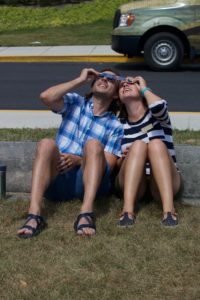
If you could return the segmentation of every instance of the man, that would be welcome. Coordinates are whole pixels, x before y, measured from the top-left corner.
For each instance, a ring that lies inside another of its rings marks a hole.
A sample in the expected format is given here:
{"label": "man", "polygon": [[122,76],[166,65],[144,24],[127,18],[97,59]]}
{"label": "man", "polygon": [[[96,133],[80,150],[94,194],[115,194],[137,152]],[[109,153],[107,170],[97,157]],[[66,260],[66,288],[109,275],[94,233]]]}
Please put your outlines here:
{"label": "man", "polygon": [[[93,206],[96,195],[107,195],[111,186],[111,180],[110,175],[117,161],[117,157],[121,155],[120,150],[121,139],[123,135],[123,130],[115,115],[109,110],[118,97],[118,76],[112,71],[107,68],[106,72],[100,73],[91,68],[84,68],[78,77],[71,81],[54,86],[41,93],[41,100],[53,111],[62,115],[62,122],[57,134],[56,141],[49,139],[43,139],[38,143],[32,177],[32,185],[29,210],[27,219],[23,227],[18,230],[18,236],[24,238],[30,238],[40,233],[47,225],[44,219],[41,215],[43,202],[43,197],[59,200],[64,200],[76,198],[82,198],[82,203],[79,215],[74,224],[74,229],[78,235],[94,235],[96,231],[95,218],[93,211]],[[92,80],[90,98],[88,99],[70,91],[88,82]]]}

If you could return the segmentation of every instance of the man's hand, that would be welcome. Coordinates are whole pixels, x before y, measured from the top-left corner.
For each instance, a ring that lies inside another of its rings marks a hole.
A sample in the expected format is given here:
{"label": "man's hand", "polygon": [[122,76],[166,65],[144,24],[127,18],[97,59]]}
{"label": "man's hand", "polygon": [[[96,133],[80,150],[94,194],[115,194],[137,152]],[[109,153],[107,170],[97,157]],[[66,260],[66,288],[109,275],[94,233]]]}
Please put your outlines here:
{"label": "man's hand", "polygon": [[83,82],[88,83],[86,82],[91,82],[93,80],[98,76],[99,72],[98,73],[95,69],[91,68],[84,68],[84,70],[83,68],[79,77],[79,79]]}
{"label": "man's hand", "polygon": [[81,164],[81,157],[76,155],[65,153],[66,154],[61,153],[60,155],[60,159],[59,163],[57,167],[57,169],[59,173],[64,173],[62,172],[67,171]]}

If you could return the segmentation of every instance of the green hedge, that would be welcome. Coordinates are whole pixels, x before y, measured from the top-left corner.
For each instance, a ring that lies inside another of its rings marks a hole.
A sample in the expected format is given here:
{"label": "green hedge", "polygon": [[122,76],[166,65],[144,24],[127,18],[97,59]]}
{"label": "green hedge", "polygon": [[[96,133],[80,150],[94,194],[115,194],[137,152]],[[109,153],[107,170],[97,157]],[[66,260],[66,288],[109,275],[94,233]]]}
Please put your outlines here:
{"label": "green hedge", "polygon": [[15,6],[22,5],[26,6],[27,5],[47,6],[51,6],[63,4],[70,3],[78,3],[86,1],[84,0],[0,0],[0,5]]}

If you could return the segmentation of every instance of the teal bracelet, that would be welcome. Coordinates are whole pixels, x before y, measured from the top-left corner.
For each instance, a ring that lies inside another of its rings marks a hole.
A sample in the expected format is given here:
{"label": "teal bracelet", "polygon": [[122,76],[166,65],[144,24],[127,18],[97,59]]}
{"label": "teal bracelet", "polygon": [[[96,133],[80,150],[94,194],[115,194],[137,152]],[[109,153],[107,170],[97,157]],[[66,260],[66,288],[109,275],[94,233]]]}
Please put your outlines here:
{"label": "teal bracelet", "polygon": [[144,99],[144,95],[146,91],[153,91],[148,87],[146,87],[140,90],[140,94]]}

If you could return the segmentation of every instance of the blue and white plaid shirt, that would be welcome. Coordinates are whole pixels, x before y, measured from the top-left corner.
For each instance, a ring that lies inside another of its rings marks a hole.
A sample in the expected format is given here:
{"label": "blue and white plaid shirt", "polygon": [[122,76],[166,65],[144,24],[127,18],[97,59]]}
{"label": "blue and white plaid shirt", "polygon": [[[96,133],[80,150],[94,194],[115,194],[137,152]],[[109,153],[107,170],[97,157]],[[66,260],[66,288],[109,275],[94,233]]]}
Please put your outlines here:
{"label": "blue and white plaid shirt", "polygon": [[93,111],[93,103],[92,99],[88,100],[76,93],[69,93],[64,96],[64,108],[58,113],[62,115],[62,122],[58,131],[56,138],[56,142],[59,148],[60,152],[65,153],[69,153],[77,155],[82,156],[82,151],[86,142],[89,140],[94,139],[100,141],[103,146],[105,151],[117,156],[121,156],[121,140],[123,136],[123,127],[112,112],[106,112],[100,116],[94,116]]}

